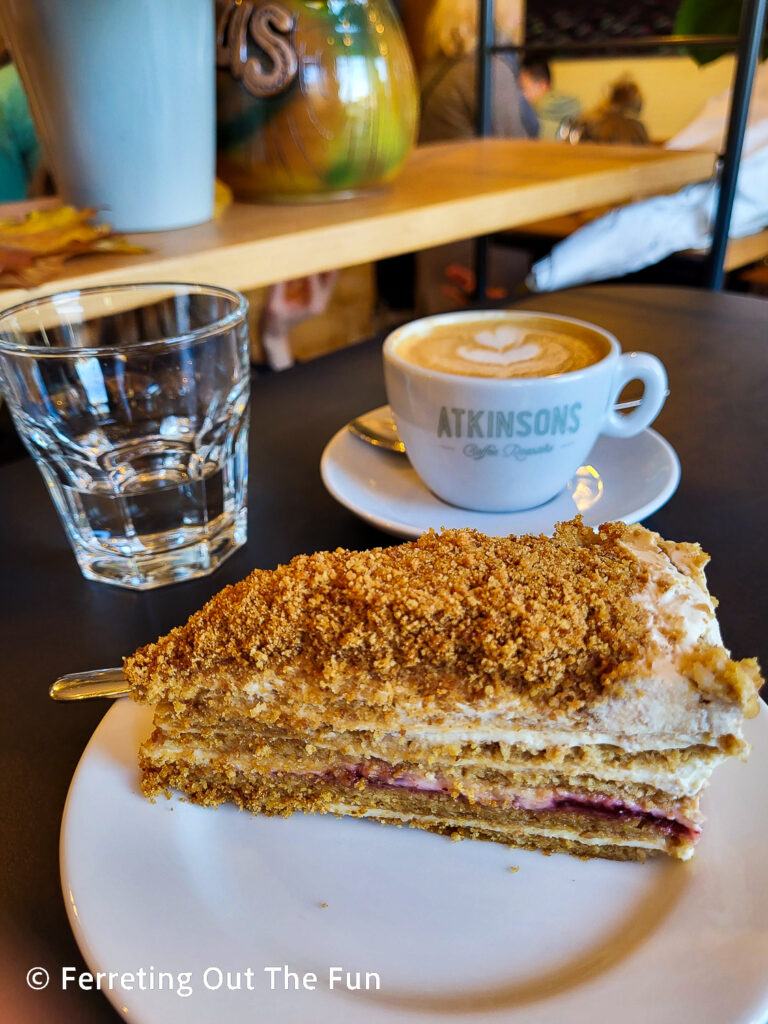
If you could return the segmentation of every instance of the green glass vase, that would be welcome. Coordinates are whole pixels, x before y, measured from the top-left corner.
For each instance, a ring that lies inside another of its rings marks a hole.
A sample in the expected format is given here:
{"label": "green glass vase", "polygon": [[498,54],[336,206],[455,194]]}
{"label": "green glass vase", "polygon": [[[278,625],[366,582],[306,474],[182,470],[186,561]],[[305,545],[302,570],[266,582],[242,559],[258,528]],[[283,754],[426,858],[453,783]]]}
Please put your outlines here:
{"label": "green glass vase", "polygon": [[236,0],[218,0],[217,19],[218,173],[240,199],[296,200],[347,196],[389,181],[400,169],[414,141],[418,114],[418,93],[410,52],[397,17],[388,0],[282,0],[278,3]]}

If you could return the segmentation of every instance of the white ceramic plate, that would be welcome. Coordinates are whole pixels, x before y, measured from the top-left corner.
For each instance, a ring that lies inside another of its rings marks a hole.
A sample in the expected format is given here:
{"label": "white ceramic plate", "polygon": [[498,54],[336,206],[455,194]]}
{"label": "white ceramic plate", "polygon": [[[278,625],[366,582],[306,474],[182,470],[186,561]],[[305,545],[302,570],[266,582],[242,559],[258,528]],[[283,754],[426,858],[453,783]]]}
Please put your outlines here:
{"label": "white ceramic plate", "polygon": [[674,494],[680,479],[680,464],[673,447],[651,428],[628,440],[601,436],[586,461],[559,496],[541,507],[520,512],[490,513],[461,509],[443,502],[422,483],[405,456],[379,448],[357,438],[345,426],[328,442],[321,460],[321,475],[326,488],[337,501],[378,528],[402,538],[417,538],[429,529],[472,527],[489,535],[551,533],[556,523],[582,514],[587,525],[596,526],[608,521],[638,522],[657,510]]}
{"label": "white ceramic plate", "polygon": [[[650,1024],[758,1024],[768,1011],[768,884],[765,865],[768,831],[768,710],[747,726],[755,749],[747,765],[735,760],[718,769],[702,804],[710,820],[693,861],[683,864],[664,858],[641,864],[542,856],[490,843],[451,840],[414,830],[332,817],[257,818],[228,806],[211,811],[174,800],[150,803],[139,795],[135,751],[150,727],[150,712],[123,700],[110,709],[88,745],[73,780],[64,814],[61,842],[62,885],[72,926],[90,970],[134,974],[133,991],[104,980],[108,996],[131,1024],[435,1024]],[[273,992],[264,968],[285,966],[300,975],[310,972],[318,976],[317,990],[284,991],[281,982]],[[380,991],[327,986],[331,967],[380,976]]]}

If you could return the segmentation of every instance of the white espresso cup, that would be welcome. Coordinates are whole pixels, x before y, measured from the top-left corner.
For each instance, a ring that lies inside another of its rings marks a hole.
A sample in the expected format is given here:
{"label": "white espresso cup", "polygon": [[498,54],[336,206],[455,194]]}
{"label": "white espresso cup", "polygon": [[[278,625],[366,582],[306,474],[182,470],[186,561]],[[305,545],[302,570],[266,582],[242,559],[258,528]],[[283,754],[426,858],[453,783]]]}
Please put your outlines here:
{"label": "white espresso cup", "polygon": [[[425,485],[446,503],[470,509],[493,512],[514,511],[536,507],[555,497],[584,462],[599,434],[628,438],[640,433],[656,418],[666,398],[667,378],[662,362],[651,354],[632,352],[623,355],[617,338],[601,327],[571,318],[522,310],[471,311],[427,317],[402,326],[387,337],[383,350],[386,391],[409,460]],[[623,388],[634,379],[644,383],[643,399],[626,415],[613,409]]]}

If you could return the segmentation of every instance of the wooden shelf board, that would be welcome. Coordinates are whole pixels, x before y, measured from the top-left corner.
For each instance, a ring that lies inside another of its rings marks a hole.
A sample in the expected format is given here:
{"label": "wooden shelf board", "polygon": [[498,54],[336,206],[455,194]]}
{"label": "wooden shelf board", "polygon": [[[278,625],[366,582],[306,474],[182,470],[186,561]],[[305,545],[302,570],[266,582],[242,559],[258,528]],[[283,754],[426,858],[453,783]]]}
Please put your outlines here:
{"label": "wooden shelf board", "polygon": [[[61,289],[137,281],[185,281],[213,283],[242,290],[428,247],[594,206],[630,201],[641,196],[665,192],[711,176],[714,155],[696,151],[664,151],[652,147],[576,146],[538,141],[486,139],[419,147],[412,153],[398,179],[382,190],[344,201],[292,204],[232,204],[218,220],[183,230],[127,236],[149,251],[136,256],[94,255],[70,260],[55,279],[33,289],[7,290],[2,297],[3,307]],[[0,218],[28,208],[30,204],[9,204],[0,208]]]}
{"label": "wooden shelf board", "polygon": [[[749,236],[729,239],[724,260],[724,268],[726,272],[742,268],[763,259],[768,256],[768,228]],[[707,250],[690,250],[689,252],[703,257],[707,255]]]}

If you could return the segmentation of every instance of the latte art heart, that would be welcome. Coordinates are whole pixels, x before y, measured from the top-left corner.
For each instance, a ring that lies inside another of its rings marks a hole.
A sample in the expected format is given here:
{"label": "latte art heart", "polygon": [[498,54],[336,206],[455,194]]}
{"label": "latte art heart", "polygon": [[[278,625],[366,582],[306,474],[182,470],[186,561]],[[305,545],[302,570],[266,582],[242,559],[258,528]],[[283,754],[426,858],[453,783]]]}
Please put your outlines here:
{"label": "latte art heart", "polygon": [[536,344],[526,344],[522,345],[515,345],[500,351],[494,351],[487,348],[472,348],[464,346],[457,349],[457,355],[462,358],[475,363],[484,363],[505,366],[515,363],[535,359],[540,353],[540,347]]}
{"label": "latte art heart", "polygon": [[484,347],[502,351],[513,346],[519,346],[524,342],[529,331],[509,326],[502,326],[492,331],[488,330],[479,331],[475,336],[477,343]]}

